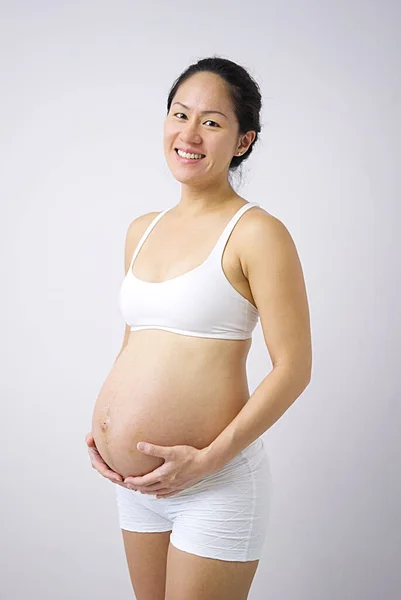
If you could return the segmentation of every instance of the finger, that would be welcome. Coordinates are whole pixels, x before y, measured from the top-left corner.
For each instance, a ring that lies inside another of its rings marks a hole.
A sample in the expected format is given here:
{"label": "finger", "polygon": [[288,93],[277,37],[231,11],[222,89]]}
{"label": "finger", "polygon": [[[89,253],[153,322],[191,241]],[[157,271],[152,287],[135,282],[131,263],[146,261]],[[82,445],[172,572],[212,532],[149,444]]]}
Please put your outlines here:
{"label": "finger", "polygon": [[122,482],[123,481],[121,476],[117,473],[107,468],[106,469],[102,468],[103,469],[97,469],[100,474],[106,478],[111,480],[116,483]]}
{"label": "finger", "polygon": [[116,482],[123,482],[123,480],[121,476],[117,473],[112,470],[108,469],[105,474],[105,476],[111,479]]}
{"label": "finger", "polygon": [[88,451],[90,455],[93,468],[94,468],[103,476],[107,478],[115,483],[119,483],[123,481],[123,477],[119,474],[110,469],[107,464],[103,459],[100,454],[95,444],[92,434],[87,434],[86,440],[88,445]]}
{"label": "finger", "polygon": [[160,472],[156,474],[156,470],[150,473],[142,476],[133,477],[135,476],[129,476],[124,479],[125,483],[132,485],[139,488],[144,488],[155,484],[160,483],[160,479],[157,479],[161,476]]}
{"label": "finger", "polygon": [[92,464],[99,470],[106,468],[108,468],[108,466],[100,455],[97,451],[90,451],[91,461],[92,459]]}
{"label": "finger", "polygon": [[97,450],[93,449],[89,451],[92,456],[91,457],[92,466],[103,476],[116,482],[120,482],[123,481],[123,477],[118,473],[109,468],[106,462],[102,458]]}
{"label": "finger", "polygon": [[101,463],[106,464],[103,459],[98,450],[96,446],[94,446],[87,449],[90,455],[94,457],[94,459],[98,461],[99,462],[103,462]]}
{"label": "finger", "polygon": [[166,486],[161,482],[157,483],[159,484],[155,484],[152,486],[143,487],[141,486],[134,486],[130,484],[128,484],[128,488],[134,491],[138,491],[143,494],[152,494],[154,495],[160,492],[164,492],[171,491],[171,488],[164,487]]}
{"label": "finger", "polygon": [[118,485],[126,489],[130,489],[122,482],[115,481],[114,483],[117,485]]}
{"label": "finger", "polygon": [[103,459],[100,454],[97,448],[95,447],[91,448],[89,448],[89,453],[93,456],[97,458],[99,460],[103,462],[104,462]]}
{"label": "finger", "polygon": [[147,492],[151,492],[166,489],[165,484],[164,482],[164,484],[160,481],[144,486],[135,486],[132,484],[128,484],[131,485],[137,489],[146,493]]}

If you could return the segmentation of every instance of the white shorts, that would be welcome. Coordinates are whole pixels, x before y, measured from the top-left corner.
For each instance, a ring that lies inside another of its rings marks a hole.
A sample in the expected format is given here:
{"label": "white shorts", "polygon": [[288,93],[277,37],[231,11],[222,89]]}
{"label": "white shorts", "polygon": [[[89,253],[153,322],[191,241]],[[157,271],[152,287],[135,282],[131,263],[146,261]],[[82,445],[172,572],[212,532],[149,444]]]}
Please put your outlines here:
{"label": "white shorts", "polygon": [[119,524],[122,529],[139,532],[156,532],[171,531],[170,542],[178,549],[201,556],[229,561],[249,561],[259,559],[266,537],[271,505],[271,474],[268,457],[265,451],[262,438],[258,438],[229,462],[218,472],[208,476],[197,483],[167,498],[158,498],[153,494],[142,494],[115,484]]}

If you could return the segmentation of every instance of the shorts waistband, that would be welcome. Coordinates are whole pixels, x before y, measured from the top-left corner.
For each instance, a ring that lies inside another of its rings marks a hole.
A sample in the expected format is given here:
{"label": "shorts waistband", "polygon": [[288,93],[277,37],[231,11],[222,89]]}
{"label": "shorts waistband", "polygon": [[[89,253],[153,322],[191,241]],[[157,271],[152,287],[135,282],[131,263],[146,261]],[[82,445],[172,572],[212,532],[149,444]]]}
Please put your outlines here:
{"label": "shorts waistband", "polygon": [[258,437],[258,438],[240,452],[239,455],[244,455],[248,458],[251,458],[257,455],[263,448],[264,451],[264,445],[262,437]]}
{"label": "shorts waistband", "polygon": [[260,456],[260,452],[265,452],[264,445],[262,437],[259,437],[241,451],[232,459],[224,465],[221,471],[225,471],[229,470],[234,467],[238,464],[243,462],[245,457],[250,463],[255,457]]}

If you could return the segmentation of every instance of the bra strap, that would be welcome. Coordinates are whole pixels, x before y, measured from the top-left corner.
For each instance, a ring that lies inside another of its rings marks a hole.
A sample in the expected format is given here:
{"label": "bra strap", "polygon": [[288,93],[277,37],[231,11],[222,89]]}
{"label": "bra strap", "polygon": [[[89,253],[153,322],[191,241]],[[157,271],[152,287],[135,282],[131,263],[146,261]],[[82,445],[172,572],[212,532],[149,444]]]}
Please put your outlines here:
{"label": "bra strap", "polygon": [[241,207],[233,216],[224,229],[215,247],[213,252],[219,252],[220,258],[226,245],[226,244],[229,237],[236,224],[242,215],[249,209],[254,206],[260,206],[260,204],[255,202],[249,202]]}
{"label": "bra strap", "polygon": [[[260,206],[260,204],[255,202],[249,202],[242,206],[233,216],[224,229],[217,242],[212,252],[212,254],[219,252],[221,256],[227,241],[235,225],[244,212],[254,206]],[[151,222],[145,230],[140,239],[131,258],[130,269],[132,269],[133,263],[139,251],[152,229],[157,223],[172,207],[168,207],[168,208],[159,213]]]}
{"label": "bra strap", "polygon": [[171,207],[168,207],[168,208],[159,213],[150,223],[147,228],[146,228],[139,241],[132,256],[130,265],[130,269],[132,269],[133,263],[139,251],[149,234],[153,228],[157,223],[164,215],[166,213],[169,211]]}

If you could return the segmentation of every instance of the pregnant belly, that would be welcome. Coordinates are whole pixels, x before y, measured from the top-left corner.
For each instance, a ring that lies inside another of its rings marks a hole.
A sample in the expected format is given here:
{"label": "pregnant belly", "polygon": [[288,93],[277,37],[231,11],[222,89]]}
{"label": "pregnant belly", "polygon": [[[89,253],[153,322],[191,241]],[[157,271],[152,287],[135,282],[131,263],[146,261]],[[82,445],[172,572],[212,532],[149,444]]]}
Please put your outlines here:
{"label": "pregnant belly", "polygon": [[200,368],[190,371],[183,369],[183,365],[171,360],[154,360],[147,356],[145,360],[133,359],[125,350],[117,360],[102,386],[95,404],[92,421],[92,433],[99,453],[110,468],[124,477],[146,474],[163,464],[164,458],[145,455],[137,450],[136,445],[140,441],[166,446],[186,444],[200,449],[210,444],[236,416],[249,396],[245,377],[240,377],[241,370],[230,368],[230,373],[222,373],[221,368],[213,371],[209,365],[207,369]]}

